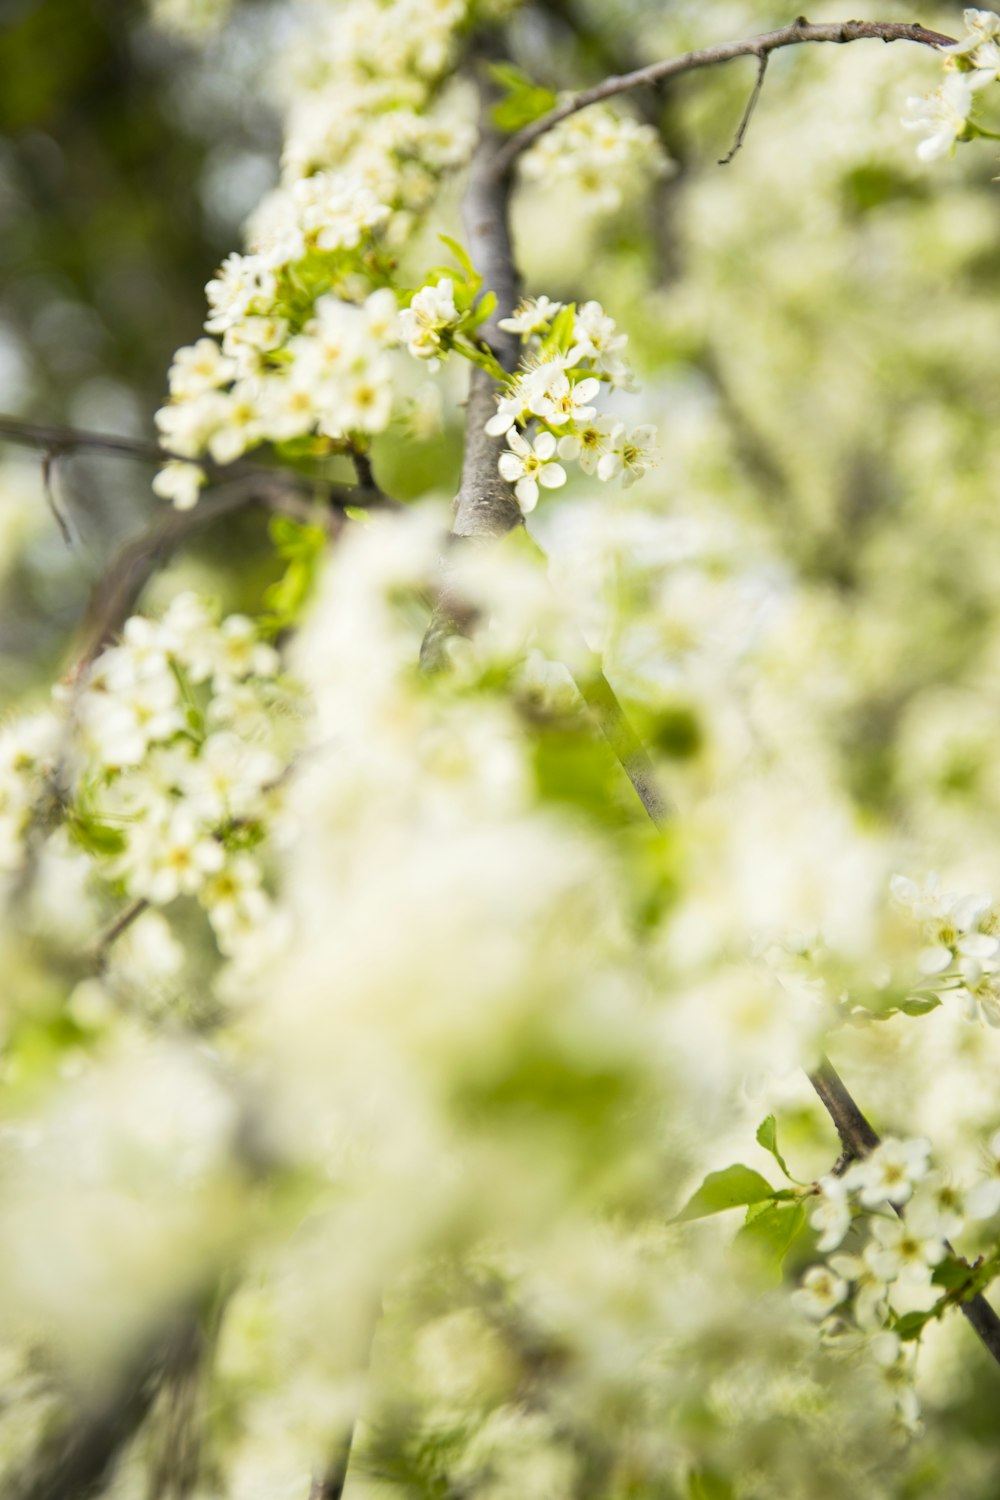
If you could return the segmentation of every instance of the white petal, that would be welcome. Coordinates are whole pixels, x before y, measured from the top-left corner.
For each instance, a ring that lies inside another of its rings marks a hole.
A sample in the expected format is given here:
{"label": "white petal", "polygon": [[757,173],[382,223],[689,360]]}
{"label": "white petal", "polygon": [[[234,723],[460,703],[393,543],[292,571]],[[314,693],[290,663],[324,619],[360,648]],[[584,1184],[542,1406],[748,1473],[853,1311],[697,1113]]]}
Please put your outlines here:
{"label": "white petal", "polygon": [[523,477],[524,466],[522,460],[516,454],[509,452],[501,453],[498,463],[499,471],[503,478],[512,483]]}
{"label": "white petal", "polygon": [[922,950],[918,956],[917,965],[920,972],[925,975],[931,975],[944,972],[953,963],[953,953],[949,947],[940,944],[928,947]]}
{"label": "white petal", "polygon": [[539,495],[538,486],[534,478],[523,477],[515,487],[515,494],[523,514],[527,514],[534,510],[537,504]]}
{"label": "white petal", "polygon": [[563,486],[567,480],[566,472],[560,464],[554,463],[546,463],[538,473],[538,482],[545,488],[554,489]]}
{"label": "white petal", "polygon": [[544,431],[535,439],[534,451],[537,456],[544,460],[550,459],[556,451],[556,437],[550,432]]}

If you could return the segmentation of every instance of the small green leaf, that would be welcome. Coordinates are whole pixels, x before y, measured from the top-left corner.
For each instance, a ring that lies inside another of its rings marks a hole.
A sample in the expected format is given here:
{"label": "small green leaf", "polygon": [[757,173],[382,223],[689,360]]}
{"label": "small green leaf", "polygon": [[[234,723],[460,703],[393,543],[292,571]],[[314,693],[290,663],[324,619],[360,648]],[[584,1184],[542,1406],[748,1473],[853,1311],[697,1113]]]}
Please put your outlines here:
{"label": "small green leaf", "polygon": [[763,1202],[749,1205],[747,1212],[747,1219],[737,1236],[738,1242],[752,1247],[762,1255],[774,1273],[780,1278],[781,1268],[786,1255],[806,1224],[806,1210],[801,1202]]}
{"label": "small green leaf", "polygon": [[476,289],[482,282],[482,278],[476,270],[469,254],[460,242],[449,236],[442,233],[437,236],[452,254],[464,272],[467,283]]}
{"label": "small green leaf", "polygon": [[901,1002],[898,1009],[909,1016],[921,1016],[929,1013],[941,1005],[940,997],[924,997],[916,995],[911,995]]}
{"label": "small green leaf", "polygon": [[774,1190],[761,1175],[742,1164],[735,1164],[728,1168],[708,1175],[702,1184],[673,1222],[685,1222],[725,1211],[731,1208],[756,1203],[774,1197]]}
{"label": "small green leaf", "polygon": [[553,91],[534,82],[528,75],[512,64],[502,63],[491,66],[490,73],[494,81],[505,90],[504,96],[491,109],[491,119],[498,129],[512,133],[549,112],[557,104],[557,97]]}
{"label": "small green leaf", "polygon": [[367,509],[357,506],[348,505],[344,507],[344,515],[350,520],[362,524],[370,522],[371,518],[370,513]]}
{"label": "small green leaf", "polygon": [[905,1342],[919,1339],[928,1320],[934,1313],[918,1312],[907,1313],[896,1321],[894,1330],[900,1339]]}
{"label": "small green leaf", "polygon": [[790,1182],[794,1180],[778,1147],[776,1117],[770,1113],[757,1129],[756,1136],[757,1142],[773,1156],[783,1173]]}
{"label": "small green leaf", "polygon": [[576,306],[574,302],[563,307],[553,320],[549,332],[543,341],[541,351],[544,356],[556,352],[566,353],[571,345],[576,319]]}
{"label": "small green leaf", "polygon": [[947,1257],[935,1267],[931,1280],[934,1284],[952,1291],[961,1287],[969,1280],[970,1268],[954,1257]]}

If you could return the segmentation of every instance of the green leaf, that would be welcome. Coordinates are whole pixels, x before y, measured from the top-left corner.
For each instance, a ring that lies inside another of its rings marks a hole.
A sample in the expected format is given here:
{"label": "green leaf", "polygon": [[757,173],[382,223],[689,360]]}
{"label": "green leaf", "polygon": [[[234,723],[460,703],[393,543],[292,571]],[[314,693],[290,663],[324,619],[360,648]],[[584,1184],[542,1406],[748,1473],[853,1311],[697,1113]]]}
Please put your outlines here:
{"label": "green leaf", "polygon": [[365,507],[348,505],[344,507],[344,514],[347,519],[362,524],[370,522],[371,518],[370,513]]}
{"label": "green leaf", "polygon": [[465,274],[467,284],[476,290],[482,283],[482,277],[476,270],[469,254],[460,242],[449,236],[442,233],[437,236],[455,258]]}
{"label": "green leaf", "polygon": [[939,997],[924,997],[916,995],[911,995],[901,1002],[898,1008],[901,1012],[911,1016],[921,1016],[929,1013],[942,1005]]}
{"label": "green leaf", "polygon": [[902,1341],[913,1341],[919,1339],[928,1320],[934,1313],[918,1312],[909,1313],[898,1319],[894,1326],[894,1330]]}
{"label": "green leaf", "polygon": [[773,1156],[783,1173],[790,1182],[794,1180],[778,1147],[776,1117],[770,1113],[759,1126],[755,1137],[758,1143]]}
{"label": "green leaf", "polygon": [[786,1255],[806,1224],[806,1209],[801,1202],[763,1202],[749,1205],[746,1222],[737,1235],[737,1242],[753,1247],[761,1255],[780,1279],[781,1268]]}
{"label": "green leaf", "polygon": [[954,1257],[947,1257],[934,1268],[931,1280],[934,1284],[953,1291],[965,1285],[970,1275],[970,1268]]}
{"label": "green leaf", "polygon": [[548,334],[542,344],[541,351],[543,356],[556,352],[566,353],[571,346],[576,317],[576,303],[571,303],[563,307],[553,320]]}
{"label": "green leaf", "polygon": [[513,133],[549,112],[557,104],[557,96],[551,89],[537,84],[526,74],[510,63],[493,64],[489,71],[494,81],[505,90],[505,94],[491,109],[491,119],[498,129]]}
{"label": "green leaf", "polygon": [[681,1212],[672,1222],[684,1222],[716,1214],[734,1207],[752,1204],[774,1197],[774,1190],[760,1174],[742,1164],[735,1164],[723,1170],[709,1174]]}
{"label": "green leaf", "polygon": [[68,824],[70,835],[76,843],[88,852],[97,856],[112,856],[120,854],[124,850],[126,843],[125,835],[120,829],[107,826],[88,816],[78,816],[72,818]]}
{"label": "green leaf", "polygon": [[690,1473],[688,1477],[688,1500],[732,1500],[733,1490],[730,1482],[713,1470],[699,1469]]}

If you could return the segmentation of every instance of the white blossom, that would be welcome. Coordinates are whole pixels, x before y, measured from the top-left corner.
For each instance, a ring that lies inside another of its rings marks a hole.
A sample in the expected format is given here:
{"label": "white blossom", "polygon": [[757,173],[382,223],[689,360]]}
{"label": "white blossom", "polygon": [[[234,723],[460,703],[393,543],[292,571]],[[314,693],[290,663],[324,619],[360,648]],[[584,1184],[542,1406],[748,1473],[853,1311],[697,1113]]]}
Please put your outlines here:
{"label": "white blossom", "polygon": [[508,432],[509,450],[500,456],[499,469],[503,478],[514,485],[515,495],[523,514],[530,513],[538,503],[539,487],[554,489],[565,485],[567,476],[561,465],[554,461],[556,442],[554,435],[548,432],[540,432],[531,445],[516,430]]}

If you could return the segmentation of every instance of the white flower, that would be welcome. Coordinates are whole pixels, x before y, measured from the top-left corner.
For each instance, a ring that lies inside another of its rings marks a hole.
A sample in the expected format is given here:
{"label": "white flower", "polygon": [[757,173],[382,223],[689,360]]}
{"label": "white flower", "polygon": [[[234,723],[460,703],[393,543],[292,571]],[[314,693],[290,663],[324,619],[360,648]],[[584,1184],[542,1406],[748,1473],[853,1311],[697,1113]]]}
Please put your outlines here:
{"label": "white flower", "polygon": [[216,463],[223,465],[233,462],[248,449],[256,445],[263,437],[261,399],[262,389],[261,382],[254,379],[244,379],[237,383],[228,394],[219,397],[218,423],[208,440],[208,450]]}
{"label": "white flower", "polygon": [[499,457],[499,470],[504,479],[514,484],[516,498],[523,514],[527,514],[536,507],[539,495],[539,486],[546,488],[558,488],[565,484],[567,476],[561,465],[552,461],[556,450],[556,440],[553,434],[546,432],[539,433],[532,447],[518,432],[512,430],[508,435],[510,449]]}
{"label": "white flower", "polygon": [[969,58],[984,44],[1000,36],[1000,18],[994,12],[975,8],[966,8],[962,13],[967,35],[951,45],[943,46],[940,50],[944,53],[957,58]]}
{"label": "white flower", "polygon": [[206,471],[197,464],[180,460],[171,460],[159,471],[152,482],[152,489],[159,497],[171,501],[177,510],[190,510],[196,505],[200,491],[207,479]]}
{"label": "white flower", "polygon": [[945,994],[959,1001],[967,1020],[984,1022],[994,1029],[1000,1028],[1000,962],[979,961],[972,958],[962,959],[959,965],[960,985],[950,990],[946,990]]}
{"label": "white flower", "polygon": [[908,1354],[898,1335],[891,1330],[882,1330],[871,1338],[869,1345],[872,1355],[891,1391],[900,1421],[908,1430],[913,1431],[919,1427],[920,1407],[913,1385],[913,1356]]}
{"label": "white flower", "polygon": [[827,1175],[818,1183],[822,1197],[810,1216],[810,1225],[821,1232],[817,1247],[820,1253],[825,1254],[840,1245],[850,1226],[851,1220],[851,1211],[848,1199],[848,1192],[842,1177]]}
{"label": "white flower", "polygon": [[941,1235],[924,1235],[913,1225],[898,1218],[876,1218],[871,1222],[872,1240],[864,1251],[864,1260],[882,1281],[889,1283],[901,1277],[906,1281],[921,1284],[929,1281],[931,1269],[947,1255],[947,1248]]}
{"label": "white flower", "polygon": [[606,313],[600,303],[592,300],[581,305],[576,312],[573,334],[574,345],[581,351],[581,357],[592,361],[599,371],[606,372],[622,364],[621,352],[628,343],[628,336],[617,332],[615,320]]}
{"label": "white flower", "polygon": [[155,905],[167,905],[179,895],[196,893],[208,876],[220,870],[225,862],[225,851],[208,828],[184,807],[177,809],[164,825],[146,824],[135,836],[134,866],[131,889]]}
{"label": "white flower", "polygon": [[92,690],[87,692],[81,701],[79,714],[96,758],[108,768],[136,765],[142,761],[150,744],[171,738],[184,724],[176,681],[168,672],[142,678],[113,692]]}
{"label": "white flower", "polygon": [[980,1220],[992,1218],[1000,1209],[1000,1130],[990,1138],[988,1150],[989,1176],[971,1189],[967,1196],[967,1212],[970,1218]]}
{"label": "white flower", "polygon": [[525,340],[532,335],[546,330],[563,306],[561,302],[552,301],[546,295],[538,298],[527,298],[522,300],[512,316],[500,320],[498,327],[506,331],[518,333]]}
{"label": "white flower", "polygon": [[791,1302],[810,1319],[820,1321],[845,1300],[848,1294],[848,1284],[826,1266],[816,1265],[806,1272],[801,1287],[791,1294]]}
{"label": "white flower", "polygon": [[454,284],[452,278],[442,278],[433,286],[425,286],[413,296],[410,306],[399,314],[401,336],[411,354],[416,358],[424,360],[436,359],[441,350],[441,336],[444,331],[456,325],[459,320],[459,314],[454,301]]}
{"label": "white flower", "polygon": [[596,396],[600,389],[600,383],[595,377],[587,378],[574,384],[565,376],[565,383],[550,391],[551,414],[548,418],[552,425],[559,426],[580,423],[589,423],[596,415],[595,408],[589,404]]}
{"label": "white flower", "polygon": [[560,438],[559,445],[559,456],[568,461],[578,461],[583,472],[589,475],[596,472],[600,460],[609,450],[609,437],[618,424],[613,418],[603,417],[587,422],[582,426]]}
{"label": "white flower", "polygon": [[832,1270],[852,1284],[852,1306],[855,1320],[860,1328],[870,1330],[883,1326],[886,1318],[888,1285],[861,1256],[839,1253],[830,1256],[829,1263]]}
{"label": "white flower", "polygon": [[267,312],[275,296],[277,285],[275,275],[262,258],[254,254],[243,256],[232,252],[226,259],[216,276],[205,286],[211,314],[205,325],[208,332],[223,333],[250,313]]}
{"label": "white flower", "polygon": [[176,352],[169,372],[168,381],[170,393],[176,399],[185,400],[193,398],[227,384],[235,377],[236,369],[234,361],[226,357],[216,340],[209,338],[202,338],[193,345],[179,348]]}
{"label": "white flower", "polygon": [[964,1196],[941,1171],[929,1173],[917,1186],[907,1208],[907,1222],[923,1236],[945,1239],[957,1236],[963,1230],[967,1211]]}
{"label": "white flower", "polygon": [[853,1164],[844,1175],[844,1181],[850,1191],[858,1191],[862,1206],[874,1209],[886,1201],[899,1206],[910,1198],[915,1184],[927,1174],[930,1143],[922,1139],[903,1141],[888,1137],[866,1158]]}
{"label": "white flower", "polygon": [[608,436],[607,450],[600,457],[597,464],[597,477],[606,482],[622,475],[624,487],[628,488],[657,462],[650,446],[655,437],[655,428],[651,426],[640,426],[629,431],[623,423],[616,423]]}
{"label": "white flower", "polygon": [[911,96],[907,102],[912,118],[903,120],[904,128],[926,132],[926,138],[917,146],[917,157],[928,162],[946,155],[966,131],[975,89],[971,74],[955,72],[948,75],[941,87],[929,96]]}
{"label": "white flower", "polygon": [[271,914],[271,904],[265,892],[261,889],[262,875],[257,862],[245,854],[230,859],[206,880],[199,891],[199,899],[206,910],[222,950],[230,954],[242,938],[263,924]]}

